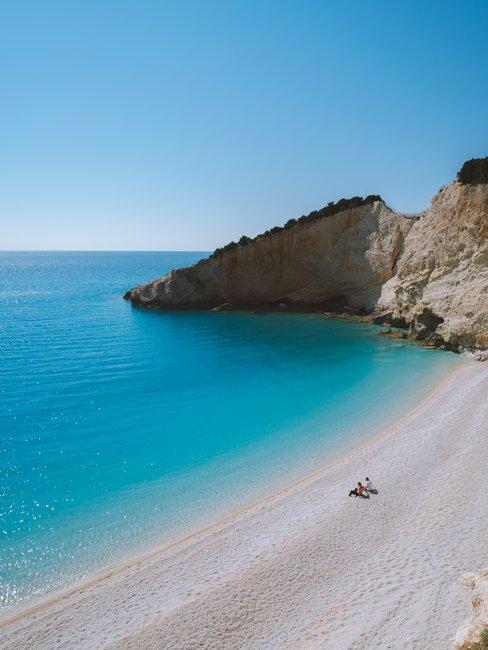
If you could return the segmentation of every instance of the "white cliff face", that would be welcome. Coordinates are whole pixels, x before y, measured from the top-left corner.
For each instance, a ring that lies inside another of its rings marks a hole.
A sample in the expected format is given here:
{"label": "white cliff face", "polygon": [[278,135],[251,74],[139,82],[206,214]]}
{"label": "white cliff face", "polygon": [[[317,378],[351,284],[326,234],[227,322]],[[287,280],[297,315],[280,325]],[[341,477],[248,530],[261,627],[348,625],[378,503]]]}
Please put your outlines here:
{"label": "white cliff face", "polygon": [[488,346],[488,183],[473,185],[454,182],[435,197],[426,213],[418,219],[409,219],[392,211],[380,200],[320,218],[308,220],[211,257],[190,268],[176,270],[162,278],[133,289],[126,295],[135,305],[160,308],[214,307],[229,302],[235,307],[277,305],[282,302],[291,307],[309,307],[315,309],[349,309],[358,313],[367,313],[379,321],[407,326],[413,337],[448,349],[471,351],[482,359]]}
{"label": "white cliff face", "polygon": [[472,599],[473,611],[471,617],[466,621],[456,633],[452,640],[454,648],[461,650],[468,650],[479,643],[481,635],[484,630],[488,630],[488,570],[477,574],[466,574],[460,577],[461,584],[472,591]]}
{"label": "white cliff face", "polygon": [[217,257],[208,259],[191,268],[173,271],[162,279],[131,290],[130,299],[137,304],[151,306],[214,306],[227,301],[237,305],[285,302],[292,304],[318,306],[333,302],[360,310],[371,310],[377,302],[383,284],[390,278],[404,238],[412,225],[411,221],[395,214],[381,200],[358,208],[344,211],[332,216],[302,224],[256,240],[249,244],[226,252]]}
{"label": "white cliff face", "polygon": [[465,185],[455,182],[445,189],[433,199],[431,206],[423,218],[415,222],[405,239],[403,253],[398,261],[396,274],[385,284],[378,302],[379,310],[405,320],[420,337],[424,327],[455,347],[485,349],[488,343],[488,184]]}

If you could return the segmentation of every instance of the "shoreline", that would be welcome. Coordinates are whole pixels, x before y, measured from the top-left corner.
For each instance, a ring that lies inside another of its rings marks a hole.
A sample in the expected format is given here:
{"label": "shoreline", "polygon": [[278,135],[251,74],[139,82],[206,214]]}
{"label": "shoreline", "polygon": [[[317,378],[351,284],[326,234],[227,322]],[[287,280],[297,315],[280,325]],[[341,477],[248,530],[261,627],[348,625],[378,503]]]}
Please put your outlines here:
{"label": "shoreline", "polygon": [[36,612],[56,601],[61,600],[77,592],[90,587],[108,578],[117,576],[133,566],[159,555],[165,553],[198,537],[225,523],[229,520],[289,491],[305,485],[319,476],[332,465],[388,434],[405,420],[414,414],[440,390],[452,378],[472,362],[466,361],[456,368],[447,373],[418,404],[396,420],[386,428],[365,438],[347,450],[333,454],[333,458],[319,467],[305,473],[295,480],[268,492],[262,496],[227,512],[196,528],[173,539],[101,571],[96,572],[80,581],[56,590],[22,606],[15,607],[4,616],[0,615],[0,631],[3,625]]}
{"label": "shoreline", "polygon": [[[409,423],[420,417],[458,381],[461,375],[472,376],[488,380],[488,369],[482,364],[468,361],[447,375],[417,406],[387,428],[368,438],[348,451],[317,469],[309,472],[297,480],[233,511],[169,543],[158,547],[144,554],[60,591],[55,592],[36,602],[9,613],[0,620],[0,630],[17,635],[15,628],[17,623],[33,625],[37,629],[36,620],[53,616],[55,621],[63,612],[64,603],[71,608],[71,601],[83,601],[83,611],[79,613],[84,619],[88,612],[96,616],[97,604],[86,601],[94,590],[106,590],[131,581],[135,574],[143,574],[157,563],[170,563],[180,556],[187,569],[191,566],[190,558],[185,558],[185,552],[201,546],[244,523],[246,519],[258,518],[254,526],[281,503],[302,496],[306,502],[309,498],[307,492],[311,491],[335,469],[339,471],[360,456],[372,451],[376,447],[386,447],[391,439],[399,436],[402,428],[408,427]],[[109,643],[114,643],[120,640],[115,624],[112,629],[113,637]],[[71,633],[75,632],[72,628],[65,640],[70,648]],[[47,638],[42,647],[54,647]],[[85,647],[98,647],[99,640],[92,646],[90,641]],[[178,574],[165,571],[167,575],[178,578]],[[381,487],[380,496],[369,498],[369,502],[381,498]],[[137,628],[136,618],[130,628]],[[128,587],[130,592],[130,585],[125,584],[124,590]],[[467,378],[462,387],[466,388]],[[264,510],[264,515],[259,514]]]}

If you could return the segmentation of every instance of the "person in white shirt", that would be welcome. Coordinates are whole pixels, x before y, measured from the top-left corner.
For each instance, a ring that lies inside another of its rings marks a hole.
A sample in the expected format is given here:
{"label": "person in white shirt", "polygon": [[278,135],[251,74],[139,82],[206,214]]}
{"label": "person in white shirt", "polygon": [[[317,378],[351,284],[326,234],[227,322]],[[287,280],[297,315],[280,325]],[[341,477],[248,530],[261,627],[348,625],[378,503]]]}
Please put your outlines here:
{"label": "person in white shirt", "polygon": [[366,477],[365,480],[365,487],[368,492],[373,492],[373,487],[372,482],[369,477]]}

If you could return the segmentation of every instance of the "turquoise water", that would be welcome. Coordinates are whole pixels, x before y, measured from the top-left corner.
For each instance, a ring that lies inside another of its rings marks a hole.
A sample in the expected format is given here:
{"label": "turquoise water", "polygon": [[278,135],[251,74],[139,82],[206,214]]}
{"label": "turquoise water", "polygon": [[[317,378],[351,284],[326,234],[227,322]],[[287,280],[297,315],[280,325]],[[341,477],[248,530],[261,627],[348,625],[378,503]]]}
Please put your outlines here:
{"label": "turquoise water", "polygon": [[379,338],[376,327],[305,315],[198,312],[152,312],[135,309],[120,298],[126,289],[178,266],[190,264],[205,255],[197,253],[0,253],[1,360],[0,562],[1,604],[4,610],[76,581],[171,539],[293,480],[386,425],[417,403],[461,359],[453,354],[421,349],[412,343]]}

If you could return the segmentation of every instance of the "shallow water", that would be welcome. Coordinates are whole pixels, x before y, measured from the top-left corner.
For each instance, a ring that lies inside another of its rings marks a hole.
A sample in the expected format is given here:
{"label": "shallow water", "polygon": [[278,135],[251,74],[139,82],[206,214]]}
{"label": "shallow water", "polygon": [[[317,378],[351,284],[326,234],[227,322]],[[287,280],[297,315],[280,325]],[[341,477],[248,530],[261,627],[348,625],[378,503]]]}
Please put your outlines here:
{"label": "shallow water", "polygon": [[135,309],[120,298],[128,287],[204,257],[204,253],[4,253],[0,254],[1,435],[0,486],[0,591],[3,610],[80,579],[184,533],[301,476],[395,420],[413,406],[462,360],[456,355],[422,349],[409,342],[391,340],[377,336],[377,327],[306,315],[217,312],[152,312]]}

